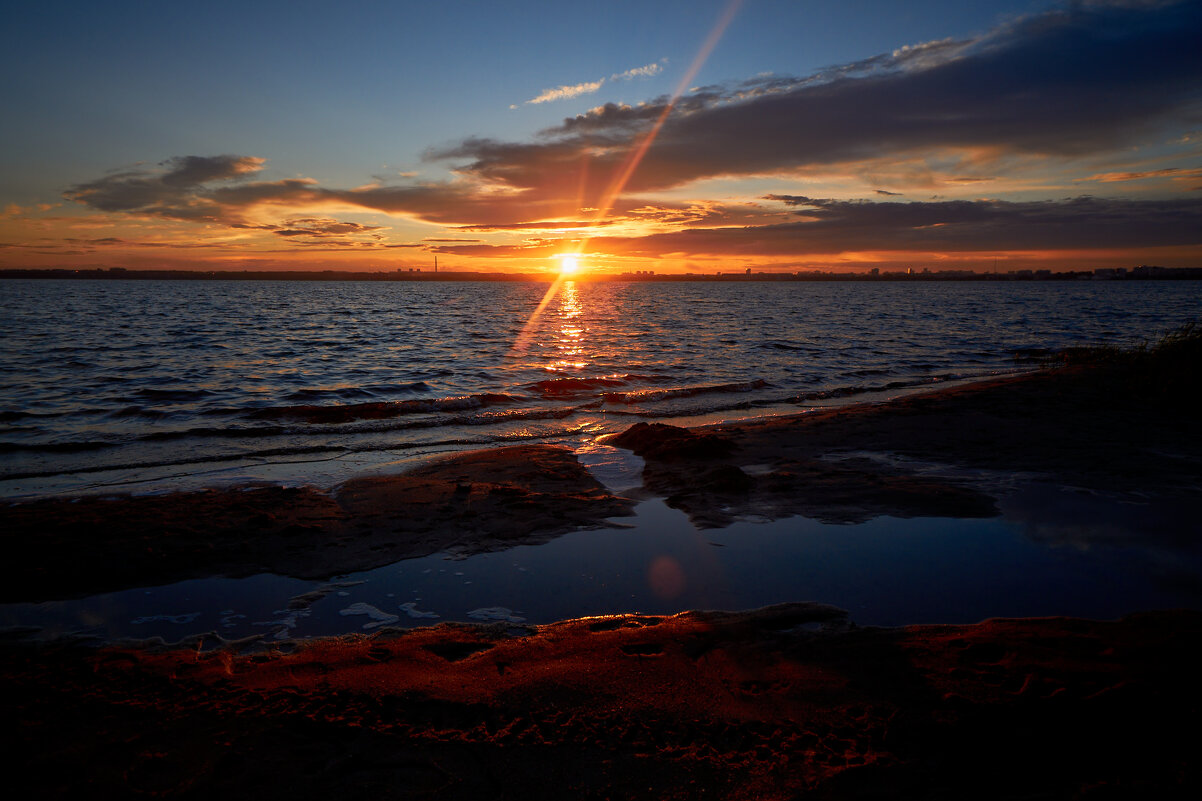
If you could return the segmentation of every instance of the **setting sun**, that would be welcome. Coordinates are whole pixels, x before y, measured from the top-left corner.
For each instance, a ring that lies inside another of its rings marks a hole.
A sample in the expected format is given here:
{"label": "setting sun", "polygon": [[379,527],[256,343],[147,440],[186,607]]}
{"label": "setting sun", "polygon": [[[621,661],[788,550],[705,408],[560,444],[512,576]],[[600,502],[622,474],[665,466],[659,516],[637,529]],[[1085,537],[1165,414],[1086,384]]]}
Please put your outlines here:
{"label": "setting sun", "polygon": [[575,255],[567,254],[560,257],[560,275],[574,275],[580,270],[578,258]]}

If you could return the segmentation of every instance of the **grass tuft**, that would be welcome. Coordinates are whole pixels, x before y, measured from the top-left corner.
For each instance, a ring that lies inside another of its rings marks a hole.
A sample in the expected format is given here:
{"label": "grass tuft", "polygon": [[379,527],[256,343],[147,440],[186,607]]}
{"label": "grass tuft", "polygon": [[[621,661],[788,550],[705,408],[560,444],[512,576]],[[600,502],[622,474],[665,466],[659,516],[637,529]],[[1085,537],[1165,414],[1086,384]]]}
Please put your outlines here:
{"label": "grass tuft", "polygon": [[1153,367],[1163,369],[1178,364],[1183,367],[1199,364],[1198,360],[1202,355],[1202,321],[1191,321],[1164,334],[1154,343],[1145,342],[1129,349],[1111,345],[1084,347],[1070,347],[1040,357],[1037,361],[1044,367],[1082,366]]}
{"label": "grass tuft", "polygon": [[1149,413],[1172,410],[1194,416],[1193,409],[1199,409],[1198,399],[1202,394],[1202,321],[1191,321],[1164,334],[1154,343],[1145,343],[1132,348],[1105,346],[1082,348],[1068,348],[1040,359],[1042,365],[1049,368],[1079,367],[1095,371],[1105,383],[1115,402],[1129,402],[1141,406]]}

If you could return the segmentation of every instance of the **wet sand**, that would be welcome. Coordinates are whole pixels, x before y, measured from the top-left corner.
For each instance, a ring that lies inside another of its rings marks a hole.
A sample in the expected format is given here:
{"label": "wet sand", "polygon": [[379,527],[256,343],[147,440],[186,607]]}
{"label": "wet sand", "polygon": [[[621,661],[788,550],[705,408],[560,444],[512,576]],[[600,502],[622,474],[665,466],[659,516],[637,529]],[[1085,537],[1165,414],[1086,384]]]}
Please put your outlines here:
{"label": "wet sand", "polygon": [[[15,637],[0,647],[6,750],[41,783],[41,797],[116,796],[200,797],[218,792],[312,798],[841,798],[926,797],[1052,798],[1193,797],[1201,783],[1196,758],[1200,690],[1191,651],[1202,629],[1202,612],[1146,612],[1112,622],[1061,619],[994,620],[975,625],[861,629],[829,606],[790,605],[752,612],[584,619],[537,627],[447,625],[286,645],[218,644],[201,638],[168,648],[37,644]],[[1036,373],[873,404],[697,430],[640,424],[611,441],[645,457],[644,492],[661,495],[701,526],[798,514],[845,522],[880,515],[989,516],[1016,478],[1138,497],[1196,511],[1202,498],[1202,429],[1196,407],[1198,371],[1157,385],[1155,375],[1125,367]],[[359,478],[330,493],[273,487],[183,495],[18,504],[0,511],[4,548],[25,571],[6,587],[7,600],[31,600],[207,575],[242,575],[267,570],[318,579],[449,548],[486,550],[549,537],[628,512],[631,502],[605,491],[564,449],[526,446],[447,458],[401,476]],[[1185,520],[1175,536],[1197,538],[1197,527]]]}
{"label": "wet sand", "polygon": [[1199,372],[1176,377],[1166,386],[1158,370],[1079,368],[1019,375],[871,404],[817,410],[807,414],[689,430],[661,424],[639,424],[609,440],[646,458],[645,487],[687,513],[700,527],[720,527],[740,518],[777,518],[800,514],[831,522],[859,522],[878,515],[980,517],[996,515],[996,501],[1022,481],[1137,497],[1145,503],[1202,508],[1202,414],[1198,412]]}
{"label": "wet sand", "polygon": [[542,542],[569,531],[602,525],[606,519],[630,514],[634,503],[608,493],[566,449],[547,446],[517,446],[448,456],[403,474],[357,478],[327,492],[311,487],[260,486],[151,496],[125,495],[37,501],[0,507],[0,542],[8,559],[23,569],[0,585],[0,602],[51,600],[213,576],[240,577],[267,572],[315,581],[443,551],[470,554]]}

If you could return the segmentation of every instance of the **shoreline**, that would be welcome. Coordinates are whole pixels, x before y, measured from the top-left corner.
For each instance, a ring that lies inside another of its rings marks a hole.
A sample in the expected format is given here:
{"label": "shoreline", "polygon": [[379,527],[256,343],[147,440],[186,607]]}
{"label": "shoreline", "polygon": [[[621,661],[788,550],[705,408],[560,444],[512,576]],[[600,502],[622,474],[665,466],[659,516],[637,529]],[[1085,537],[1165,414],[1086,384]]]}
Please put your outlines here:
{"label": "shoreline", "polygon": [[[351,479],[367,475],[385,475],[406,471],[444,457],[478,451],[496,450],[511,444],[502,437],[492,442],[470,440],[469,435],[483,426],[474,423],[458,424],[453,421],[445,424],[451,438],[358,450],[333,443],[295,446],[283,455],[269,449],[266,457],[206,454],[198,458],[160,457],[161,461],[139,463],[137,459],[44,470],[10,471],[0,482],[0,505],[79,497],[164,494],[236,488],[243,485],[313,487],[329,492]],[[624,404],[592,415],[583,407],[571,409],[572,430],[538,437],[547,444],[563,445],[579,452],[639,420],[647,419],[690,428],[722,424],[737,424],[762,418],[793,417],[819,409],[862,405],[912,394],[926,393],[1028,372],[1037,368],[1015,366],[1004,370],[993,369],[970,375],[892,381],[878,386],[859,385],[805,393],[773,401],[733,403],[710,411],[671,413],[653,417],[627,416]],[[393,406],[405,407],[408,401],[292,407],[287,411],[320,424],[401,417],[406,413],[389,409]],[[725,385],[699,387],[704,391],[725,390]],[[460,401],[459,395],[431,402]],[[13,448],[10,458],[20,452]]]}
{"label": "shoreline", "polygon": [[[456,623],[300,640],[223,641],[213,635],[99,645],[78,640],[36,641],[13,629],[0,636],[0,694],[11,721],[4,747],[37,774],[42,797],[148,794],[169,798],[266,792],[302,799],[358,794],[408,798],[695,798],[869,798],[883,795],[1029,797],[1191,796],[1202,784],[1191,740],[1170,733],[1191,726],[1202,708],[1190,647],[1202,633],[1202,610],[1138,611],[1111,621],[1059,617],[986,620],[975,624],[860,628],[841,610],[819,603],[790,603],[750,611],[604,616],[537,625]],[[567,449],[527,445],[449,455],[398,475],[357,478],[330,492],[269,486],[176,495],[27,502],[0,507],[3,546],[23,571],[4,588],[10,599],[78,593],[101,584],[136,585],[154,576],[233,575],[267,568],[317,578],[453,547],[482,551],[542,541],[628,513],[638,497],[661,497],[702,529],[751,518],[805,516],[845,523],[877,516],[990,516],[1018,480],[1140,498],[1150,508],[1198,510],[1202,496],[1202,429],[1191,401],[1192,372],[1160,386],[1141,368],[1065,368],[936,389],[878,402],[698,428],[639,423],[609,441],[643,457],[643,486],[623,497],[604,488]]]}
{"label": "shoreline", "polygon": [[450,549],[464,556],[546,541],[574,529],[606,527],[609,519],[630,515],[637,500],[658,496],[701,529],[720,528],[740,520],[773,520],[800,515],[829,523],[859,523],[877,516],[983,518],[997,516],[999,502],[1018,485],[1040,483],[1139,498],[1142,504],[1164,503],[1172,519],[1202,503],[1202,421],[1174,386],[1160,397],[1109,368],[1069,367],[1017,373],[901,394],[891,398],[691,428],[641,422],[601,440],[643,458],[642,486],[616,494],[589,472],[568,448],[542,444],[457,451],[420,462],[402,473],[362,475],[327,490],[262,483],[228,488],[145,495],[107,494],[14,501],[0,507],[0,544],[24,570],[0,589],[0,602],[52,600],[212,576],[240,577],[264,572],[320,581]]}

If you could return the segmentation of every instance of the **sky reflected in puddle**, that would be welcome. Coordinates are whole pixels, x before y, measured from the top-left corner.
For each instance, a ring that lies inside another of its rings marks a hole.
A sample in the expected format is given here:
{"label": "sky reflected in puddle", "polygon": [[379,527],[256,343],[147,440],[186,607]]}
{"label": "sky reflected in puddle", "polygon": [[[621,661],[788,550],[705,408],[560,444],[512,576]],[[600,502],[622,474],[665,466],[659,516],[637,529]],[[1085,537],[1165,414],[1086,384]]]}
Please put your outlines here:
{"label": "sky reflected in puddle", "polygon": [[637,517],[615,521],[630,527],[574,532],[547,543],[457,559],[438,554],[319,583],[268,575],[239,579],[197,580],[70,601],[0,606],[0,626],[42,626],[44,636],[83,631],[103,639],[161,637],[170,642],[210,630],[229,640],[262,634],[267,640],[372,631],[384,625],[413,626],[449,621],[491,620],[542,623],[573,617],[624,612],[666,614],[688,609],[743,609],[790,601],[818,601],[844,607],[860,625],[973,622],[990,617],[1069,615],[1107,619],[1144,609],[1202,606],[1202,558],[1196,545],[1156,531],[1174,529],[1174,511],[1054,489],[1034,487],[1005,499],[1002,517],[982,520],[880,518],[858,525],[831,525],[800,517],[763,523],[741,522],[720,530],[696,530],[683,514],[656,498],[639,504]]}

